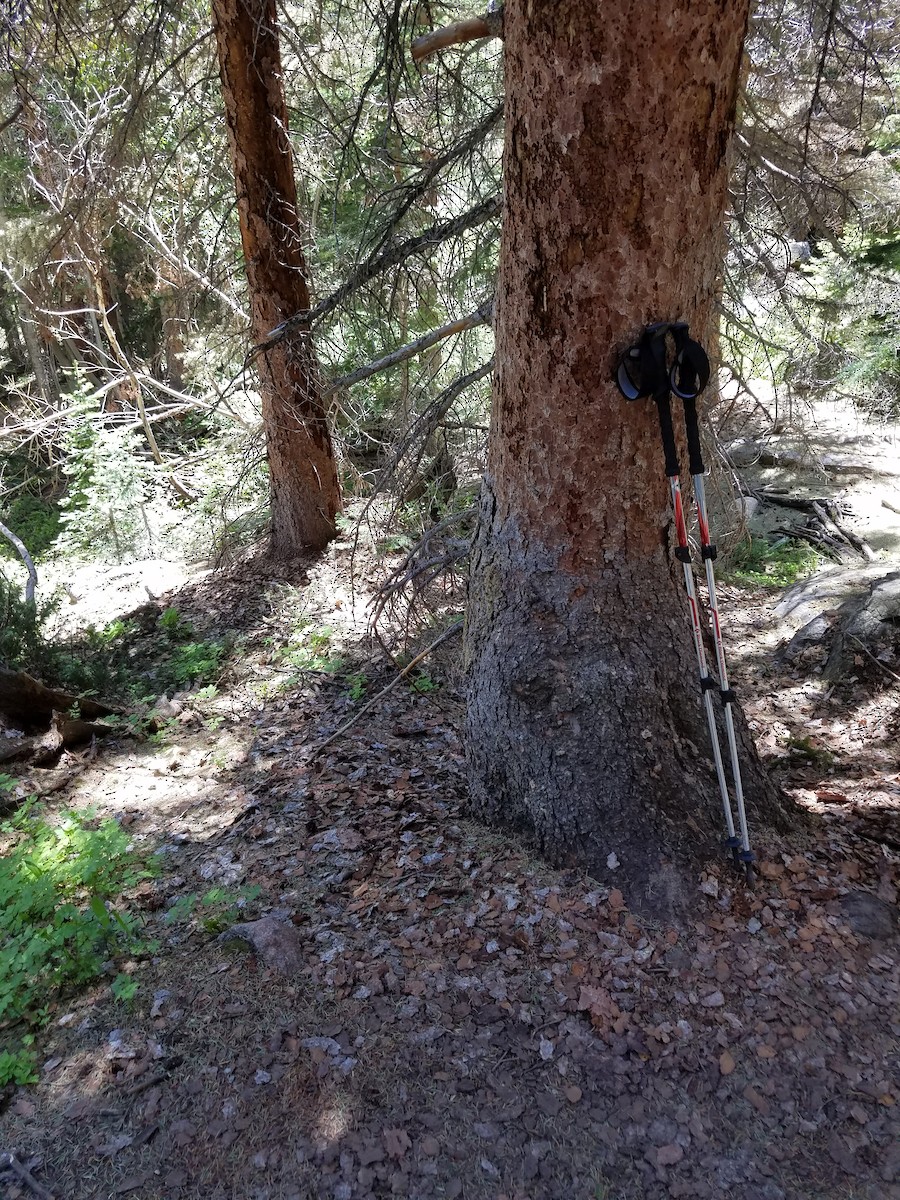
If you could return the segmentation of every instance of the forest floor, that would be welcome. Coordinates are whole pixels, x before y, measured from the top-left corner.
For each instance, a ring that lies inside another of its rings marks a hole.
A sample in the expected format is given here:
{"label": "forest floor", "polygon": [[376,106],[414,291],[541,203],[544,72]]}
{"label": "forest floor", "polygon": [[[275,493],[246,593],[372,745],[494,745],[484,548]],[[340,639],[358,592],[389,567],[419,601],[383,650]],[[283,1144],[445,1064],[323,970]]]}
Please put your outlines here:
{"label": "forest floor", "polygon": [[[87,805],[122,822],[141,848],[160,851],[161,873],[131,895],[159,949],[126,965],[140,988],[127,1004],[99,986],[61,1007],[41,1040],[41,1081],[12,1093],[0,1121],[0,1152],[13,1152],[32,1177],[0,1174],[3,1200],[35,1195],[63,1200],[275,1200],[464,1197],[473,1200],[719,1200],[900,1200],[900,950],[896,920],[900,866],[900,693],[891,671],[860,657],[857,674],[826,685],[808,653],[789,661],[775,652],[783,633],[775,589],[722,587],[735,678],[762,753],[777,780],[812,816],[788,845],[764,844],[756,889],[750,892],[725,861],[697,875],[697,920],[677,930],[648,922],[629,910],[627,896],[577,873],[553,871],[515,842],[467,818],[459,697],[449,651],[411,686],[398,685],[320,753],[319,747],[397,672],[363,659],[338,671],[314,657],[300,670],[282,652],[292,623],[314,648],[334,650],[333,628],[367,599],[349,580],[349,547],[337,545],[317,567],[274,572],[256,561],[204,579],[165,599],[201,630],[235,631],[242,649],[214,697],[181,696],[153,738],[120,737],[25,781],[54,811]],[[227,933],[235,922],[249,924],[241,941]]]}

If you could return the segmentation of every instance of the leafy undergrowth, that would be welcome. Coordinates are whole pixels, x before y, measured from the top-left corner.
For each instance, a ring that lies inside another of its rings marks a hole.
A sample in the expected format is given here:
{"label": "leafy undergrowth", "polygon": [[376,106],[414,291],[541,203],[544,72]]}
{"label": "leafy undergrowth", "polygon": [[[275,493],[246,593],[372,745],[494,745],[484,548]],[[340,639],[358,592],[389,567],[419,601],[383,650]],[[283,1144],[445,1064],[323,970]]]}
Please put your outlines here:
{"label": "leafy undergrowth", "polygon": [[[285,664],[270,644],[248,661],[245,681],[216,697],[217,727],[186,704],[164,744],[124,742],[81,770],[64,803],[87,795],[165,865],[161,875],[134,890],[159,954],[131,965],[132,999],[118,1002],[110,988],[75,1001],[48,1030],[39,1085],[13,1093],[0,1137],[52,1193],[73,1200],[130,1194],[143,1200],[364,1200],[392,1196],[486,1200],[720,1200],[891,1200],[900,1185],[898,1055],[897,856],[890,831],[900,801],[896,749],[875,731],[896,718],[896,698],[884,691],[859,699],[864,741],[837,736],[852,695],[798,696],[805,682],[769,673],[762,688],[759,662],[735,661],[757,735],[787,785],[820,819],[789,845],[765,845],[758,887],[750,894],[724,862],[697,877],[697,921],[684,929],[658,925],[629,910],[629,896],[573,872],[553,872],[516,843],[467,820],[458,704],[451,683],[430,663],[437,691],[396,688],[318,758],[313,752],[360,703],[345,680],[308,665],[296,685],[269,688]],[[256,953],[226,935],[234,920],[269,936]],[[831,745],[830,758],[793,753],[803,737]],[[388,678],[369,663],[368,684],[373,696]],[[26,1189],[12,1176],[2,1182],[11,1200]]]}
{"label": "leafy undergrowth", "polygon": [[783,588],[812,573],[820,563],[820,557],[807,543],[782,537],[774,543],[763,537],[751,537],[737,545],[729,555],[724,576],[733,583],[751,587],[774,587]]}
{"label": "leafy undergrowth", "polygon": [[141,944],[140,924],[126,909],[114,906],[123,891],[151,876],[122,827],[110,817],[96,822],[91,813],[67,812],[51,824],[31,802],[26,802],[9,822],[0,825],[0,1019],[0,1084],[36,1082],[34,1032],[48,1021],[59,998],[101,976],[112,958],[137,951]]}

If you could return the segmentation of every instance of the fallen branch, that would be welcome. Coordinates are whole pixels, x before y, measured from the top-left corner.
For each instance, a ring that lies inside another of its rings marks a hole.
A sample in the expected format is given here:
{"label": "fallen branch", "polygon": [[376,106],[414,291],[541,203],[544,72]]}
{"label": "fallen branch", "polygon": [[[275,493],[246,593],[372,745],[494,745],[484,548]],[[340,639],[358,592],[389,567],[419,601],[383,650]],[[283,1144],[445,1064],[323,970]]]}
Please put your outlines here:
{"label": "fallen branch", "polygon": [[372,709],[381,699],[395,688],[425,657],[440,645],[462,630],[463,624],[460,620],[444,632],[405,666],[378,694],[369,701],[312,752],[311,760],[319,756],[325,748],[345,734],[364,714]]}
{"label": "fallen branch", "polygon": [[900,683],[900,676],[889,668],[875,656],[871,652],[859,638],[852,634],[848,633],[844,635],[850,640],[856,643],[867,657],[893,680]]}
{"label": "fallen branch", "polygon": [[492,297],[473,312],[464,317],[440,327],[408,344],[397,349],[373,362],[360,367],[348,374],[331,381],[323,390],[323,396],[328,397],[370,377],[376,373],[388,369],[421,353],[450,336],[478,326],[490,323],[493,311],[493,299]]}
{"label": "fallen branch", "polygon": [[0,1156],[0,1170],[9,1170],[41,1200],[55,1200],[54,1195],[34,1178],[30,1171],[19,1161],[14,1153],[5,1153]]}
{"label": "fallen branch", "polygon": [[808,542],[821,552],[833,558],[838,562],[845,562],[841,552],[841,546],[825,533],[819,533],[804,527],[796,526],[787,528],[783,527],[774,528],[773,532],[786,536],[787,538],[804,540]]}
{"label": "fallen branch", "polygon": [[0,532],[14,547],[22,559],[28,573],[28,579],[25,589],[25,602],[33,605],[37,580],[37,572],[32,558],[23,542],[6,526],[0,521]]}
{"label": "fallen branch", "polygon": [[822,503],[813,502],[813,510],[829,534],[833,531],[868,562],[876,562],[876,555],[864,540],[845,528],[839,523],[834,505]]}
{"label": "fallen branch", "polygon": [[504,11],[502,7],[479,16],[474,16],[434,30],[413,40],[411,47],[411,55],[414,62],[419,62],[434,53],[447,47],[472,41],[495,37],[502,38]]}
{"label": "fallen branch", "polygon": [[17,726],[49,726],[54,712],[67,713],[77,707],[81,718],[91,721],[113,714],[115,710],[101,703],[47,687],[24,672],[16,672],[0,663],[0,711],[13,720]]}

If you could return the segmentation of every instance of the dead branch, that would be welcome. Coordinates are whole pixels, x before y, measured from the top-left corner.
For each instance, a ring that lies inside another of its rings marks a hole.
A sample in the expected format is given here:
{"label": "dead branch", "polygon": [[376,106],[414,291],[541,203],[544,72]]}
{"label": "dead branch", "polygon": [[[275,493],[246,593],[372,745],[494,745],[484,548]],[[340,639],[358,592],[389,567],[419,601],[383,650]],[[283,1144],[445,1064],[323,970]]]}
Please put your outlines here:
{"label": "dead branch", "polygon": [[434,30],[413,40],[411,47],[411,55],[414,62],[420,62],[435,52],[450,46],[493,37],[503,38],[503,19],[504,11],[502,7],[479,16],[475,16]]}
{"label": "dead branch", "polygon": [[900,682],[900,676],[889,668],[869,650],[861,640],[854,635],[848,633],[844,635],[857,644],[866,656],[892,679],[897,682]]}
{"label": "dead branch", "polygon": [[324,396],[330,396],[368,378],[381,371],[388,369],[421,353],[449,337],[475,327],[490,323],[493,311],[493,296],[473,312],[464,317],[440,327],[371,363],[365,365],[346,375],[331,381],[323,391]]}
{"label": "dead branch", "polygon": [[[426,531],[417,543],[410,549],[401,562],[388,576],[372,600],[371,630],[377,634],[378,623],[385,609],[399,595],[410,587],[415,595],[423,591],[440,576],[453,568],[467,557],[471,549],[471,539],[467,537],[445,537],[448,530],[474,520],[477,509],[471,507],[447,515]],[[444,542],[438,549],[434,544],[436,539]]]}
{"label": "dead branch", "polygon": [[493,372],[494,362],[493,356],[490,360],[472,372],[459,376],[436,396],[416,419],[398,444],[390,460],[383,469],[373,487],[373,494],[377,495],[397,471],[401,463],[416,442],[424,446],[431,433],[436,429],[459,395],[473,384],[488,376]]}
{"label": "dead branch", "polygon": [[77,706],[80,716],[90,721],[113,714],[117,710],[96,701],[79,697],[59,690],[47,687],[24,672],[14,671],[0,663],[0,710],[18,725],[47,726],[51,720],[54,712],[66,713]]}
{"label": "dead branch", "polygon": [[486,222],[500,214],[503,199],[498,195],[491,197],[464,213],[447,221],[437,222],[417,236],[404,241],[378,255],[372,256],[349,277],[336,291],[321,301],[307,314],[298,314],[282,324],[279,329],[284,334],[306,323],[313,324],[331,312],[350,295],[383,272],[406,261],[417,253],[429,251],[442,242]]}
{"label": "dead branch", "polygon": [[0,521],[0,532],[14,547],[22,559],[28,573],[28,578],[25,589],[25,602],[33,605],[37,580],[37,574],[33,559],[23,542],[4,524]]}
{"label": "dead branch", "polygon": [[342,736],[367,712],[373,708],[381,699],[391,691],[430,653],[440,645],[462,630],[463,624],[461,620],[444,632],[425,649],[414,658],[374,697],[364,705],[347,721],[315,749],[311,757],[313,759],[319,756],[326,747]]}
{"label": "dead branch", "polygon": [[15,1154],[10,1152],[0,1155],[0,1170],[9,1170],[28,1188],[41,1200],[54,1200],[53,1194],[37,1181],[28,1169],[17,1158]]}

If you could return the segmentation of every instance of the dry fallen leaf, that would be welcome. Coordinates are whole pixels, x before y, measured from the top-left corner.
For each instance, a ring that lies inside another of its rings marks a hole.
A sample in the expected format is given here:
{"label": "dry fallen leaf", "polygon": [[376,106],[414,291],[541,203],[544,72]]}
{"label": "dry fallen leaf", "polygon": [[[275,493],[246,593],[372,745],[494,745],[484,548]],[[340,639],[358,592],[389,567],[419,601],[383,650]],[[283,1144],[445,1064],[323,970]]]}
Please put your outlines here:
{"label": "dry fallen leaf", "polygon": [[384,1145],[388,1155],[398,1160],[402,1159],[412,1143],[408,1134],[402,1129],[383,1129],[383,1136]]}
{"label": "dry fallen leaf", "polygon": [[595,1028],[601,1029],[606,1027],[622,1015],[618,1006],[606,989],[582,984],[577,1006],[580,1011],[588,1011]]}
{"label": "dry fallen leaf", "polygon": [[719,1058],[719,1067],[721,1075],[725,1076],[729,1075],[735,1070],[736,1064],[732,1055],[728,1050],[724,1050]]}

